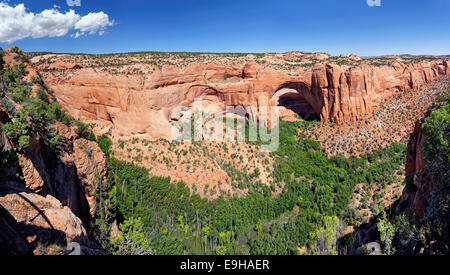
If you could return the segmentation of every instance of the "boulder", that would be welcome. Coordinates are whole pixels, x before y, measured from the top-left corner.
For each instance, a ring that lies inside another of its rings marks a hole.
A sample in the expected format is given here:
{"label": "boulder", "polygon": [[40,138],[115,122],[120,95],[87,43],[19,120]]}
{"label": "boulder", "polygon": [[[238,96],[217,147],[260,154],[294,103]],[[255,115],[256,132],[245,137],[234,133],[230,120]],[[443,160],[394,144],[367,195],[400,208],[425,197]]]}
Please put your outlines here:
{"label": "boulder", "polygon": [[23,238],[46,243],[50,241],[54,234],[60,232],[68,242],[78,238],[86,236],[86,231],[82,224],[81,220],[76,216],[72,212],[68,207],[64,207],[57,199],[49,195],[45,197],[36,194],[23,192],[21,193],[9,194],[0,198],[0,206],[14,219],[16,223],[20,224],[19,228],[20,234]]}

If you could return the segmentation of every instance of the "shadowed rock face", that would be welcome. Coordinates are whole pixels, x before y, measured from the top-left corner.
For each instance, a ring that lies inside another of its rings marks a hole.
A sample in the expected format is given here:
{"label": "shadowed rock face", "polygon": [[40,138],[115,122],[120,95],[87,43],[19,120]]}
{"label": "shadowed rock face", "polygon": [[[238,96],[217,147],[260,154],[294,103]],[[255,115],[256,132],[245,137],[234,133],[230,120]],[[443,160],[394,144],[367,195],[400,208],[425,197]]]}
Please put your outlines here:
{"label": "shadowed rock face", "polygon": [[[1,155],[0,164],[0,254],[26,254],[41,253],[37,247],[43,245],[55,244],[62,249],[70,242],[78,242],[81,246],[83,253],[102,253],[96,244],[90,242],[89,237],[92,230],[91,224],[95,216],[96,200],[94,196],[100,182],[106,178],[107,170],[106,159],[96,142],[90,141],[80,137],[75,133],[72,127],[56,122],[52,125],[63,140],[56,150],[48,145],[39,134],[30,135],[28,148],[19,151],[2,131],[2,126],[14,119],[13,111],[0,104],[0,151]],[[15,66],[19,61],[18,54],[8,49],[4,59],[7,66]],[[29,63],[25,63],[26,76],[21,79],[25,86],[37,72]],[[6,96],[4,85],[0,89],[0,99],[4,100]],[[32,85],[32,93],[42,86]],[[11,159],[4,159],[3,155],[15,157]]]}
{"label": "shadowed rock face", "polygon": [[[120,136],[143,135],[150,138],[171,138],[172,118],[179,117],[180,106],[191,109],[195,98],[202,98],[206,104],[215,106],[222,110],[227,106],[259,107],[283,105],[294,108],[297,113],[316,113],[322,121],[327,120],[338,123],[355,121],[372,112],[383,99],[395,93],[416,89],[422,84],[430,82],[440,75],[448,74],[450,70],[446,60],[406,65],[398,62],[388,66],[379,67],[364,65],[348,69],[334,64],[318,64],[312,68],[291,72],[261,66],[256,63],[247,63],[242,67],[225,67],[212,64],[195,63],[183,68],[165,66],[143,75],[115,75],[90,68],[71,69],[64,71],[64,77],[56,77],[51,74],[42,73],[46,84],[52,89],[59,103],[75,117],[102,125],[112,127],[115,135]],[[287,88],[292,89],[293,93],[288,97],[280,97],[279,91]]]}
{"label": "shadowed rock face", "polygon": [[86,232],[80,219],[73,214],[68,207],[64,207],[57,199],[49,195],[45,197],[36,194],[28,193],[17,193],[15,194],[9,194],[4,197],[0,197],[0,204],[14,217],[16,221],[35,225],[41,227],[41,228],[59,230],[65,232],[67,240],[70,241],[81,236],[86,236]]}
{"label": "shadowed rock face", "polygon": [[414,223],[419,223],[426,213],[427,209],[427,201],[435,185],[435,178],[421,169],[427,166],[423,158],[423,142],[424,134],[422,130],[422,125],[431,112],[427,112],[424,117],[424,118],[416,122],[414,131],[411,135],[408,143],[405,170],[407,186],[403,192],[399,202],[399,205],[396,210],[397,213],[406,212]]}
{"label": "shadowed rock face", "polygon": [[272,98],[271,105],[277,105],[286,109],[298,115],[304,119],[308,120],[316,114],[317,112],[299,91],[301,91],[301,88],[292,87],[290,88],[282,88],[277,91]]}
{"label": "shadowed rock face", "polygon": [[[92,253],[101,254],[96,245],[89,240],[90,224],[94,219],[96,206],[95,191],[100,180],[106,179],[106,159],[103,153],[95,142],[80,138],[70,141],[73,130],[64,125],[57,125],[58,133],[68,140],[67,144],[70,149],[66,151],[62,150],[59,156],[37,141],[32,141],[30,149],[18,154],[17,165],[9,164],[0,171],[0,254],[28,254],[37,253],[34,249],[40,244],[56,243],[65,248],[66,244],[74,241],[82,244],[83,253]],[[17,173],[19,169],[23,177],[24,185],[8,180],[8,174]],[[8,140],[2,133],[0,128],[0,143],[4,143],[0,152],[8,150],[11,146]],[[89,252],[90,248],[95,249]]]}

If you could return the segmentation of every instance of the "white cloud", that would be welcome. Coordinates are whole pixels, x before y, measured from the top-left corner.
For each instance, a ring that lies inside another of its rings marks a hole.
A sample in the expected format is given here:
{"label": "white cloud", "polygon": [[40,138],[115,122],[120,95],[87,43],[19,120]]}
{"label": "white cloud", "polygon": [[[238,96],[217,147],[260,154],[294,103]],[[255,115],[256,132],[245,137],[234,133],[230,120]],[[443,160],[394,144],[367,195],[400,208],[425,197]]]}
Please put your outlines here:
{"label": "white cloud", "polygon": [[108,15],[103,12],[100,12],[96,13],[90,13],[87,15],[82,17],[75,25],[75,29],[79,30],[83,33],[94,34],[98,32],[101,36],[103,34],[105,29],[109,26],[111,26],[115,23],[112,21],[110,21]]}
{"label": "white cloud", "polygon": [[72,30],[77,32],[70,36],[77,38],[83,35],[92,35],[96,34],[103,35],[107,28],[114,25],[114,20],[109,20],[109,16],[103,12],[91,13],[84,16],[77,14],[73,10],[63,13],[56,8],[45,10],[37,14],[28,11],[24,4],[20,4],[13,7],[4,2],[0,2],[0,42],[7,42],[9,43],[29,37],[35,38],[50,37],[59,37],[67,35]]}

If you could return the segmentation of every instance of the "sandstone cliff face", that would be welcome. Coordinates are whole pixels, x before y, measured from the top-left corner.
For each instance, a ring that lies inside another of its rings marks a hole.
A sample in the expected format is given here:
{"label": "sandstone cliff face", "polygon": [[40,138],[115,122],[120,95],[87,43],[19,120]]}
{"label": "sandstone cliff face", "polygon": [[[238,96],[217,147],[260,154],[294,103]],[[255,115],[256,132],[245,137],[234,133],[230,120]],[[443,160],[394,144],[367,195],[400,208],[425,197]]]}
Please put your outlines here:
{"label": "sandstone cliff face", "polygon": [[49,194],[57,198],[75,214],[80,217],[86,222],[92,221],[95,216],[95,199],[94,194],[97,189],[99,182],[106,179],[107,170],[106,159],[103,153],[95,142],[86,140],[87,139],[79,138],[74,141],[69,143],[69,150],[60,152],[60,157],[56,156],[54,152],[43,146],[37,141],[33,143],[30,149],[18,154],[18,160],[25,183],[25,187],[29,190],[41,194]]}
{"label": "sandstone cliff face", "polygon": [[86,236],[86,231],[82,224],[81,220],[72,213],[68,207],[64,207],[57,199],[49,195],[45,197],[35,194],[22,192],[24,193],[9,194],[4,197],[0,197],[0,203],[14,218],[17,222],[22,223],[31,224],[44,229],[50,229],[64,231],[68,241],[71,241],[78,237]]}
{"label": "sandstone cliff face", "polygon": [[56,243],[60,245],[65,249],[65,246],[72,241],[79,241],[86,238],[86,231],[82,224],[81,220],[67,207],[62,206],[58,200],[48,194],[46,197],[31,193],[22,192],[20,193],[9,194],[0,198],[0,225],[1,229],[0,236],[0,253],[9,255],[14,254],[24,255],[25,254],[33,254],[33,250],[40,244],[51,243]]}
{"label": "sandstone cliff face", "polygon": [[77,139],[73,145],[74,150],[73,159],[77,172],[77,177],[79,180],[79,192],[82,202],[87,202],[81,205],[84,209],[83,213],[88,213],[91,221],[95,220],[96,199],[94,195],[98,188],[98,184],[102,181],[106,181],[107,171],[106,159],[103,153],[95,142],[82,139]]}
{"label": "sandstone cliff face", "polygon": [[429,116],[430,112],[428,112],[422,120],[416,122],[416,125],[414,131],[411,135],[407,148],[407,155],[405,171],[406,176],[407,186],[404,190],[400,199],[399,204],[396,210],[397,213],[406,212],[413,222],[420,223],[421,219],[425,216],[427,209],[427,201],[435,184],[433,177],[422,170],[426,165],[423,159],[423,146],[422,142],[424,135],[421,127],[427,117]]}
{"label": "sandstone cliff face", "polygon": [[450,69],[446,60],[407,65],[397,62],[389,66],[378,67],[365,65],[350,68],[333,64],[320,63],[310,69],[302,69],[292,72],[284,71],[250,62],[241,67],[227,67],[211,64],[195,63],[182,68],[167,65],[142,75],[117,75],[89,68],[65,70],[63,77],[56,77],[49,73],[43,73],[45,83],[53,90],[58,102],[74,116],[100,125],[112,127],[115,136],[128,136],[143,135],[153,138],[165,138],[170,139],[174,114],[179,111],[180,107],[191,109],[195,98],[202,98],[206,104],[215,106],[222,110],[227,106],[241,106],[245,107],[276,106],[280,104],[280,90],[290,89],[295,98],[319,116],[321,120],[329,120],[336,123],[355,121],[372,112],[383,99],[395,93],[416,89],[422,84],[431,82],[440,75],[449,74]]}
{"label": "sandstone cliff face", "polygon": [[[34,134],[30,136],[28,148],[19,151],[2,131],[3,125],[14,120],[13,112],[4,102],[15,105],[7,98],[6,85],[0,81],[0,224],[0,254],[21,254],[40,253],[34,250],[38,244],[58,243],[64,250],[68,243],[75,241],[81,244],[83,253],[92,254],[103,253],[89,240],[90,226],[95,216],[95,201],[94,194],[100,181],[106,179],[107,168],[106,159],[96,142],[91,141],[78,137],[72,128],[59,122],[47,127],[54,127],[56,131],[64,141],[58,145],[58,149],[52,148],[42,141],[39,134]],[[23,85],[30,86],[29,81],[31,76],[36,75],[37,71],[29,64],[25,63],[26,76],[22,80]],[[18,63],[20,59],[18,55],[9,51],[5,58],[6,64],[11,66]],[[32,90],[36,91],[39,85],[33,85]],[[18,104],[14,108],[21,108]]]}

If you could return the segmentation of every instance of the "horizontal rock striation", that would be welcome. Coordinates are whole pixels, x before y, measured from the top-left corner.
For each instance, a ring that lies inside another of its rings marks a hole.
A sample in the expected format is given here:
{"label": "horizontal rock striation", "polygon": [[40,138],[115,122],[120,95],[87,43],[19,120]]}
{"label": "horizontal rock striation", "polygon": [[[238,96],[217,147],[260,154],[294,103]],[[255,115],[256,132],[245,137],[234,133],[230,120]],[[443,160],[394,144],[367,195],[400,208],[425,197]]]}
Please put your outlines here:
{"label": "horizontal rock striation", "polygon": [[226,67],[213,64],[194,63],[182,68],[166,65],[142,75],[121,75],[89,68],[64,69],[68,66],[58,68],[61,75],[41,71],[45,82],[54,92],[55,97],[70,114],[78,118],[105,126],[112,126],[115,135],[124,136],[146,135],[151,138],[171,138],[172,123],[175,117],[179,117],[180,106],[186,109],[192,108],[195,98],[202,98],[205,104],[224,110],[226,106],[240,106],[247,107],[276,106],[280,104],[280,91],[289,88],[299,101],[309,106],[308,111],[313,110],[322,121],[328,120],[339,124],[345,122],[355,121],[372,112],[384,99],[393,94],[416,89],[422,84],[431,82],[441,75],[449,74],[450,70],[447,59],[406,65],[396,62],[389,66],[375,66],[363,65],[350,68],[334,64],[320,63],[311,68],[305,68],[294,71],[281,70],[251,62],[242,66]]}

